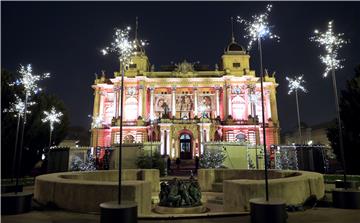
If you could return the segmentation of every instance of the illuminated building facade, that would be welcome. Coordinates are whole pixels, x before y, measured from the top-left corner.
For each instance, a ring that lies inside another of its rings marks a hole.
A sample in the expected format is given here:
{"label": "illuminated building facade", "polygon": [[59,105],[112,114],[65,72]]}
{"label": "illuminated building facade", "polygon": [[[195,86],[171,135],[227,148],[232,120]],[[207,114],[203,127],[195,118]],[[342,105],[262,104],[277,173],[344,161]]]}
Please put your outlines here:
{"label": "illuminated building facade", "polygon": [[[184,62],[164,67],[157,71],[149,62],[144,50],[139,44],[132,58],[132,64],[125,70],[124,89],[123,142],[145,144],[151,141],[160,142],[160,154],[168,155],[172,158],[191,159],[203,153],[205,142],[231,142],[240,141],[255,145],[262,145],[262,120],[260,88],[260,78],[255,75],[255,71],[250,69],[250,58],[245,49],[233,40],[225,49],[219,65],[215,65],[214,70],[196,63]],[[120,72],[115,72],[113,78],[106,78],[104,74],[95,80],[93,87],[95,97],[94,102],[93,117],[101,117],[101,125],[92,128],[92,146],[110,146],[119,143],[120,103],[120,92],[121,76]],[[277,84],[274,76],[266,73],[264,87],[264,99],[267,141],[267,145],[279,144],[279,123],[277,110],[276,93]]]}

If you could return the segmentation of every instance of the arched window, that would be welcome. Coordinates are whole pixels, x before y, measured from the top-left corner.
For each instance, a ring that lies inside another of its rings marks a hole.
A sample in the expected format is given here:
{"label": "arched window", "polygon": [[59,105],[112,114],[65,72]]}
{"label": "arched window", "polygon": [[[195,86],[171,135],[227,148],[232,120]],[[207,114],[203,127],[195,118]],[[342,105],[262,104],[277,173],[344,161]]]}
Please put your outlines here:
{"label": "arched window", "polygon": [[134,143],[135,139],[134,141],[134,136],[130,135],[128,135],[124,137],[124,143]]}
{"label": "arched window", "polygon": [[238,133],[240,134],[237,134],[235,138],[236,138],[236,141],[241,142],[245,142],[246,140],[246,135],[242,133]]}
{"label": "arched window", "polygon": [[124,116],[126,121],[133,121],[137,120],[138,108],[138,102],[136,98],[131,97],[127,99],[125,103],[125,107]]}

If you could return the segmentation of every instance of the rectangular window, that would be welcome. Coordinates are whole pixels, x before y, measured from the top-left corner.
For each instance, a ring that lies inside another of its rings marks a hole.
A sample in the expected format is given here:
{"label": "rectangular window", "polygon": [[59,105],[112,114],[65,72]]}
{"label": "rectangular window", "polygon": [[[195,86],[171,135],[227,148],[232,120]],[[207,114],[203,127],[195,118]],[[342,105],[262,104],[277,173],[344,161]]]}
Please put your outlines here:
{"label": "rectangular window", "polygon": [[129,68],[134,69],[137,67],[137,64],[131,64],[130,63]]}
{"label": "rectangular window", "polygon": [[233,67],[236,68],[240,68],[240,63],[233,63]]}

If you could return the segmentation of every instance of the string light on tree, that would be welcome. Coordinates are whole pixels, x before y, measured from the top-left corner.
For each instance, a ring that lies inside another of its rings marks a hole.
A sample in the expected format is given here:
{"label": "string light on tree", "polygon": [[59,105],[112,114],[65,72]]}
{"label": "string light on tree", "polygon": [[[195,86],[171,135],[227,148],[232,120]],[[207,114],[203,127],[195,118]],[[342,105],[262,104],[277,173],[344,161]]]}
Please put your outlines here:
{"label": "string light on tree", "polygon": [[320,32],[317,28],[314,32],[314,36],[310,37],[310,40],[318,43],[318,47],[324,47],[325,51],[325,55],[320,55],[321,62],[325,65],[325,70],[323,74],[324,78],[325,77],[329,74],[329,72],[333,70],[337,70],[343,68],[342,64],[341,66],[341,61],[344,61],[344,59],[339,59],[338,56],[338,50],[344,46],[347,42],[346,40],[342,39],[342,38],[344,34],[343,33],[339,33],[337,34],[333,32],[333,21],[329,21],[331,22],[328,22],[328,29],[324,32]]}
{"label": "string light on tree", "polygon": [[249,51],[259,38],[263,39],[267,37],[271,39],[274,39],[278,41],[281,39],[278,35],[272,33],[270,28],[271,28],[268,21],[269,14],[271,11],[272,7],[273,6],[269,4],[266,8],[266,12],[258,15],[253,15],[251,21],[244,19],[243,18],[239,16],[237,17],[237,21],[245,26],[244,30],[248,33],[247,34],[243,36],[248,39],[249,39],[248,48]]}
{"label": "string light on tree", "polygon": [[64,114],[61,112],[57,112],[55,108],[56,107],[52,107],[50,111],[45,111],[42,113],[46,116],[42,120],[43,123],[49,122],[50,127],[50,131],[49,148],[51,145],[52,133],[54,129],[54,123],[59,123],[61,122],[60,117]]}

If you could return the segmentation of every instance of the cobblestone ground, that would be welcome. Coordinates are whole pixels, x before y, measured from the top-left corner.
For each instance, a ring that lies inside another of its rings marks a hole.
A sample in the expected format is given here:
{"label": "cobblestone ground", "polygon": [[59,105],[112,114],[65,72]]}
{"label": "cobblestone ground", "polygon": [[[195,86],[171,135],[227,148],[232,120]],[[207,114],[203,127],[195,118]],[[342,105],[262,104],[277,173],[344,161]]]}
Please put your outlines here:
{"label": "cobblestone ground", "polygon": [[[55,211],[33,211],[25,214],[9,216],[1,216],[1,222],[6,223],[98,223],[100,215],[84,214],[57,210]],[[349,223],[360,223],[360,210],[352,210],[328,208],[314,208],[306,211],[289,213],[288,223],[302,223],[306,222],[313,223],[340,223],[344,222]],[[203,218],[189,219],[180,219],[176,220],[172,219],[166,220],[139,220],[139,223],[190,223],[240,223],[250,223],[250,216],[240,216],[238,217]]]}

